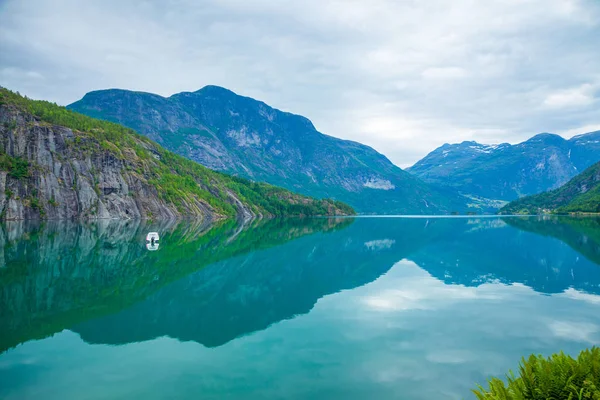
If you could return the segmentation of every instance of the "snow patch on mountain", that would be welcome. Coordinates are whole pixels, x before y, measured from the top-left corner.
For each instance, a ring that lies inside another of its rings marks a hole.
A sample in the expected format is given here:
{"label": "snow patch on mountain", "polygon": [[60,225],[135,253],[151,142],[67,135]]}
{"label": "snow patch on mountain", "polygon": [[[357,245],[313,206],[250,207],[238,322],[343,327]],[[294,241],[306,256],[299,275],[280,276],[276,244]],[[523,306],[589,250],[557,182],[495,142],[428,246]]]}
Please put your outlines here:
{"label": "snow patch on mountain", "polygon": [[363,186],[367,188],[383,190],[391,190],[395,189],[395,187],[391,182],[391,181],[378,178],[371,178],[365,182]]}
{"label": "snow patch on mountain", "polygon": [[475,144],[477,145],[473,145],[469,146],[469,148],[477,152],[481,153],[490,154],[500,148],[504,147],[504,145],[503,144],[491,145],[479,144]]}

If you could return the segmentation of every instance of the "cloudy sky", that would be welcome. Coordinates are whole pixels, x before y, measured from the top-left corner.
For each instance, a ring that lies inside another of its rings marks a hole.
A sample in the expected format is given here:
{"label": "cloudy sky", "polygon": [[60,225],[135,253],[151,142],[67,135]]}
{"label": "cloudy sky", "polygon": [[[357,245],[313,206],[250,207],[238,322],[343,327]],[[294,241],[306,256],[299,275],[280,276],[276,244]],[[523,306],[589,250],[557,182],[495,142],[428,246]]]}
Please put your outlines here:
{"label": "cloudy sky", "polygon": [[220,85],[244,95],[260,99],[277,108],[309,117],[321,132],[371,145],[402,167],[408,166],[442,143],[475,140],[485,143],[518,142],[540,132],[555,132],[567,136],[600,129],[600,0],[402,0],[306,0],[302,1],[284,0],[126,0],[0,0],[0,84],[34,98],[47,99],[65,105],[81,98],[88,91],[114,87],[152,92],[167,96],[182,91],[194,91],[208,84]]}

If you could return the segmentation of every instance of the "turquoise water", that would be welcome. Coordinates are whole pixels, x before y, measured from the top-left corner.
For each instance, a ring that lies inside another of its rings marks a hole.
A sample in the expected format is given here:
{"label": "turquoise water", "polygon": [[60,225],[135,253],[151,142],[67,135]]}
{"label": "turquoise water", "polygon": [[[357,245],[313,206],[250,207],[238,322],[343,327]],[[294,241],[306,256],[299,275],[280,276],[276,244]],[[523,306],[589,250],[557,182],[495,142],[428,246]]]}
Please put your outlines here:
{"label": "turquoise water", "polygon": [[[550,354],[562,350],[572,354],[600,342],[600,221],[596,219],[552,218],[361,218],[265,221],[241,227],[231,223],[210,227],[187,221],[176,223],[110,222],[88,223],[7,223],[0,228],[0,399],[180,399],[189,398],[216,399],[336,399],[450,399],[473,398],[470,389],[491,375],[501,375],[518,364],[520,357],[532,353]],[[157,250],[148,251],[143,240],[148,231],[158,231],[162,236]]]}

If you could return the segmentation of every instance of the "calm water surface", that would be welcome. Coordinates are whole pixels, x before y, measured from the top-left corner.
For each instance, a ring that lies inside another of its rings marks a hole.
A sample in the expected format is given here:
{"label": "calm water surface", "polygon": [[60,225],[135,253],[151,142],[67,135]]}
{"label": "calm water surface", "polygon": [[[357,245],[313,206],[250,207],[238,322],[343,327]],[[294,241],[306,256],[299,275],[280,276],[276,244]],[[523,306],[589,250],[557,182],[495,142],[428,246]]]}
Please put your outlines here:
{"label": "calm water surface", "polygon": [[[502,375],[517,364],[521,356],[533,353],[549,354],[561,350],[573,354],[600,342],[600,221],[596,219],[552,218],[357,218],[265,221],[241,227],[231,223],[208,227],[192,222],[169,223],[121,222],[77,223],[10,223],[0,226],[0,399],[180,399],[191,398],[214,399],[336,399],[471,399],[470,389],[491,375]],[[158,250],[147,250],[144,239],[147,232],[156,230],[162,235]]]}

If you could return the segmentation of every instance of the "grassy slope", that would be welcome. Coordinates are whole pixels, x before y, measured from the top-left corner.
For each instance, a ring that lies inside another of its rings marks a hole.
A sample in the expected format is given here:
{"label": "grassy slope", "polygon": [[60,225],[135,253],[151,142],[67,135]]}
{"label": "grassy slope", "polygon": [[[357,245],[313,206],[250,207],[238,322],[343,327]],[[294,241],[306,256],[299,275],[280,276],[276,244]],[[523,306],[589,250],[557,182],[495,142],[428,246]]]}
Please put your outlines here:
{"label": "grassy slope", "polygon": [[[215,172],[164,149],[155,143],[132,130],[117,124],[88,117],[46,101],[36,101],[23,97],[4,88],[0,88],[0,105],[7,104],[33,115],[46,123],[68,127],[75,131],[76,137],[74,145],[83,151],[93,153],[106,151],[118,158],[130,161],[135,173],[155,187],[162,198],[178,207],[189,202],[192,197],[209,204],[219,214],[233,216],[236,212],[227,193],[231,192],[254,211],[258,213],[276,215],[307,215],[354,214],[352,208],[340,202],[328,200],[317,200],[290,192],[284,189],[261,183],[257,183]],[[24,160],[12,158],[5,154],[0,154],[0,169],[9,171],[12,177],[22,172]]]}
{"label": "grassy slope", "polygon": [[596,163],[558,189],[532,196],[528,196],[512,202],[500,210],[500,214],[531,214],[547,212],[564,213],[571,213],[575,212],[588,213],[596,213],[600,212],[600,163]]}

